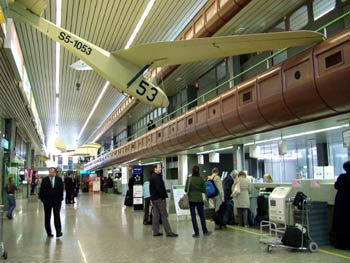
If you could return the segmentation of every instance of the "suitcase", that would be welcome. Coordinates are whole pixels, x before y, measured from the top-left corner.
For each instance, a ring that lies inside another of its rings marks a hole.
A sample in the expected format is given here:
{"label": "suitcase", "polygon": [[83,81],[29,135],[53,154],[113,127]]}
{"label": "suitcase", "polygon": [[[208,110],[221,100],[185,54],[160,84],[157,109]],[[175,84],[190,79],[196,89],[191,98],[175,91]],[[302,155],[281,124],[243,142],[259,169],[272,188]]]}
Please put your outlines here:
{"label": "suitcase", "polygon": [[216,225],[221,226],[223,226],[227,224],[224,221],[224,216],[227,206],[226,202],[223,202],[220,206],[218,210],[218,211],[215,212],[213,216],[213,221],[214,221]]}
{"label": "suitcase", "polygon": [[128,190],[126,193],[124,204],[126,206],[132,206],[133,204],[133,198]]}
{"label": "suitcase", "polygon": [[304,233],[304,235],[301,230],[298,228],[294,226],[287,226],[286,232],[281,240],[284,245],[297,248],[302,247],[308,247],[310,240],[308,236]]}

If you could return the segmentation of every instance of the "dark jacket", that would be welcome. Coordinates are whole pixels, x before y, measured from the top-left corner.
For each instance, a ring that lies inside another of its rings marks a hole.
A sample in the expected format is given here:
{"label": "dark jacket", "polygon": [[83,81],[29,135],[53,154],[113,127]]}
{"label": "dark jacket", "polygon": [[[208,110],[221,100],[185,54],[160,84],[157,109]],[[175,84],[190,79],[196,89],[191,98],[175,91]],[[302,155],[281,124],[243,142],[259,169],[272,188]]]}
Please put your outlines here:
{"label": "dark jacket", "polygon": [[45,176],[47,177],[44,177],[41,183],[39,194],[40,199],[43,203],[52,204],[63,201],[63,184],[62,179],[58,176],[55,177],[55,181],[54,188],[52,188],[51,180],[50,180],[49,176]]}
{"label": "dark jacket", "polygon": [[340,174],[335,183],[335,189],[337,189],[337,193],[335,199],[334,205],[333,226],[333,230],[335,233],[336,238],[335,243],[336,247],[344,249],[350,249],[350,227],[349,223],[350,219],[350,201],[349,203],[350,197],[350,173],[346,173],[344,174]]}
{"label": "dark jacket", "polygon": [[[187,179],[185,187],[185,192],[188,192],[189,202],[203,202],[203,198],[202,193],[205,193],[205,182],[202,177],[198,176],[191,176],[191,177]],[[189,186],[187,185],[190,184]]]}
{"label": "dark jacket", "polygon": [[162,178],[162,174],[157,174],[153,172],[152,173],[150,179],[150,191],[151,199],[152,201],[160,199],[165,199],[168,197],[163,179]]}
{"label": "dark jacket", "polygon": [[231,197],[232,191],[232,186],[234,182],[234,181],[231,175],[227,175],[224,179],[222,183],[223,187],[224,195],[224,200],[226,201],[232,199],[232,195]]}

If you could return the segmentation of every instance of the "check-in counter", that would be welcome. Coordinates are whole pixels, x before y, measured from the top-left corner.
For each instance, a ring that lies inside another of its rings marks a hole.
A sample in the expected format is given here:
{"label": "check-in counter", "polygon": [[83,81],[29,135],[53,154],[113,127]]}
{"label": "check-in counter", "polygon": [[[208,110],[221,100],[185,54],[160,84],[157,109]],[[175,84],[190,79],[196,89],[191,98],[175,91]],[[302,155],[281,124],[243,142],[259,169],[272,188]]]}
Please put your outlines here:
{"label": "check-in counter", "polygon": [[260,193],[263,194],[269,191],[263,189],[269,189],[274,188],[278,186],[291,186],[292,188],[291,196],[295,196],[298,191],[302,192],[314,201],[322,201],[326,202],[330,205],[334,205],[334,201],[336,193],[334,186],[335,180],[322,180],[304,179],[295,181],[294,183],[253,183],[255,188],[259,189]]}

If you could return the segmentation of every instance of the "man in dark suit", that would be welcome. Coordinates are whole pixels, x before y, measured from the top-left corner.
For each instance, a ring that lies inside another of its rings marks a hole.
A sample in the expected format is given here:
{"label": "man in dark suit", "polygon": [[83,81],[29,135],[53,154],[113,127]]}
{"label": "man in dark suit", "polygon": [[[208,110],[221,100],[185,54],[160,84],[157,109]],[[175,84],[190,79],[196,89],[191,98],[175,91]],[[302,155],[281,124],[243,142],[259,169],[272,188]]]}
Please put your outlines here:
{"label": "man in dark suit", "polygon": [[150,178],[150,191],[151,199],[153,207],[153,218],[152,222],[153,236],[162,236],[162,234],[159,230],[159,219],[161,218],[167,237],[176,237],[179,235],[171,231],[172,230],[168,220],[168,215],[166,207],[166,198],[168,197],[163,179],[162,178],[162,167],[160,163],[158,163],[153,166],[153,171]]}
{"label": "man in dark suit", "polygon": [[45,214],[45,227],[48,237],[53,237],[51,230],[50,219],[51,221],[51,212],[53,209],[54,219],[54,223],[56,231],[56,236],[57,238],[62,236],[60,215],[61,203],[63,199],[63,184],[62,180],[58,175],[57,177],[56,168],[52,167],[49,170],[49,176],[43,178],[40,189],[39,196],[40,199],[43,203]]}

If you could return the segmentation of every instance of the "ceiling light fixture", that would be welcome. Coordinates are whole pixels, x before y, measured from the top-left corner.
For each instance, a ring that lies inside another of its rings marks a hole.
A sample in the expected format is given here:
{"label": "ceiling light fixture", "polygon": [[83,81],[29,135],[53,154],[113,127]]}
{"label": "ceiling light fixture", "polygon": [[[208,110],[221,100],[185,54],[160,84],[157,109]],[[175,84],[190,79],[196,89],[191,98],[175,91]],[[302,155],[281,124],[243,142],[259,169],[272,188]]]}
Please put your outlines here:
{"label": "ceiling light fixture", "polygon": [[96,109],[99,103],[107,89],[109,85],[109,82],[107,81],[104,86],[102,91],[96,101],[86,121],[83,127],[78,136],[77,140],[79,140],[87,125],[92,116]]}
{"label": "ceiling light fixture", "polygon": [[207,154],[208,153],[217,152],[230,149],[233,149],[233,146],[228,146],[230,147],[226,147],[212,150],[205,151],[197,153],[197,155]]}
{"label": "ceiling light fixture", "polygon": [[128,49],[131,45],[140,29],[149,13],[153,6],[155,2],[155,0],[150,0],[146,7],[146,8],[143,13],[135,28],[128,41],[125,47],[125,49]]}
{"label": "ceiling light fixture", "polygon": [[161,163],[161,161],[157,161],[146,163],[142,163],[140,160],[139,164],[143,166],[151,165]]}
{"label": "ceiling light fixture", "polygon": [[[316,130],[291,135],[283,136],[283,139],[293,138],[302,136],[307,135],[314,134],[322,132],[334,130],[339,129],[346,127],[349,127],[349,124],[344,124],[346,125],[335,126],[333,127]],[[257,141],[253,142],[244,144],[244,146],[249,146],[255,144],[260,144],[274,141],[278,141],[281,140],[281,137],[272,138],[272,139]]]}

